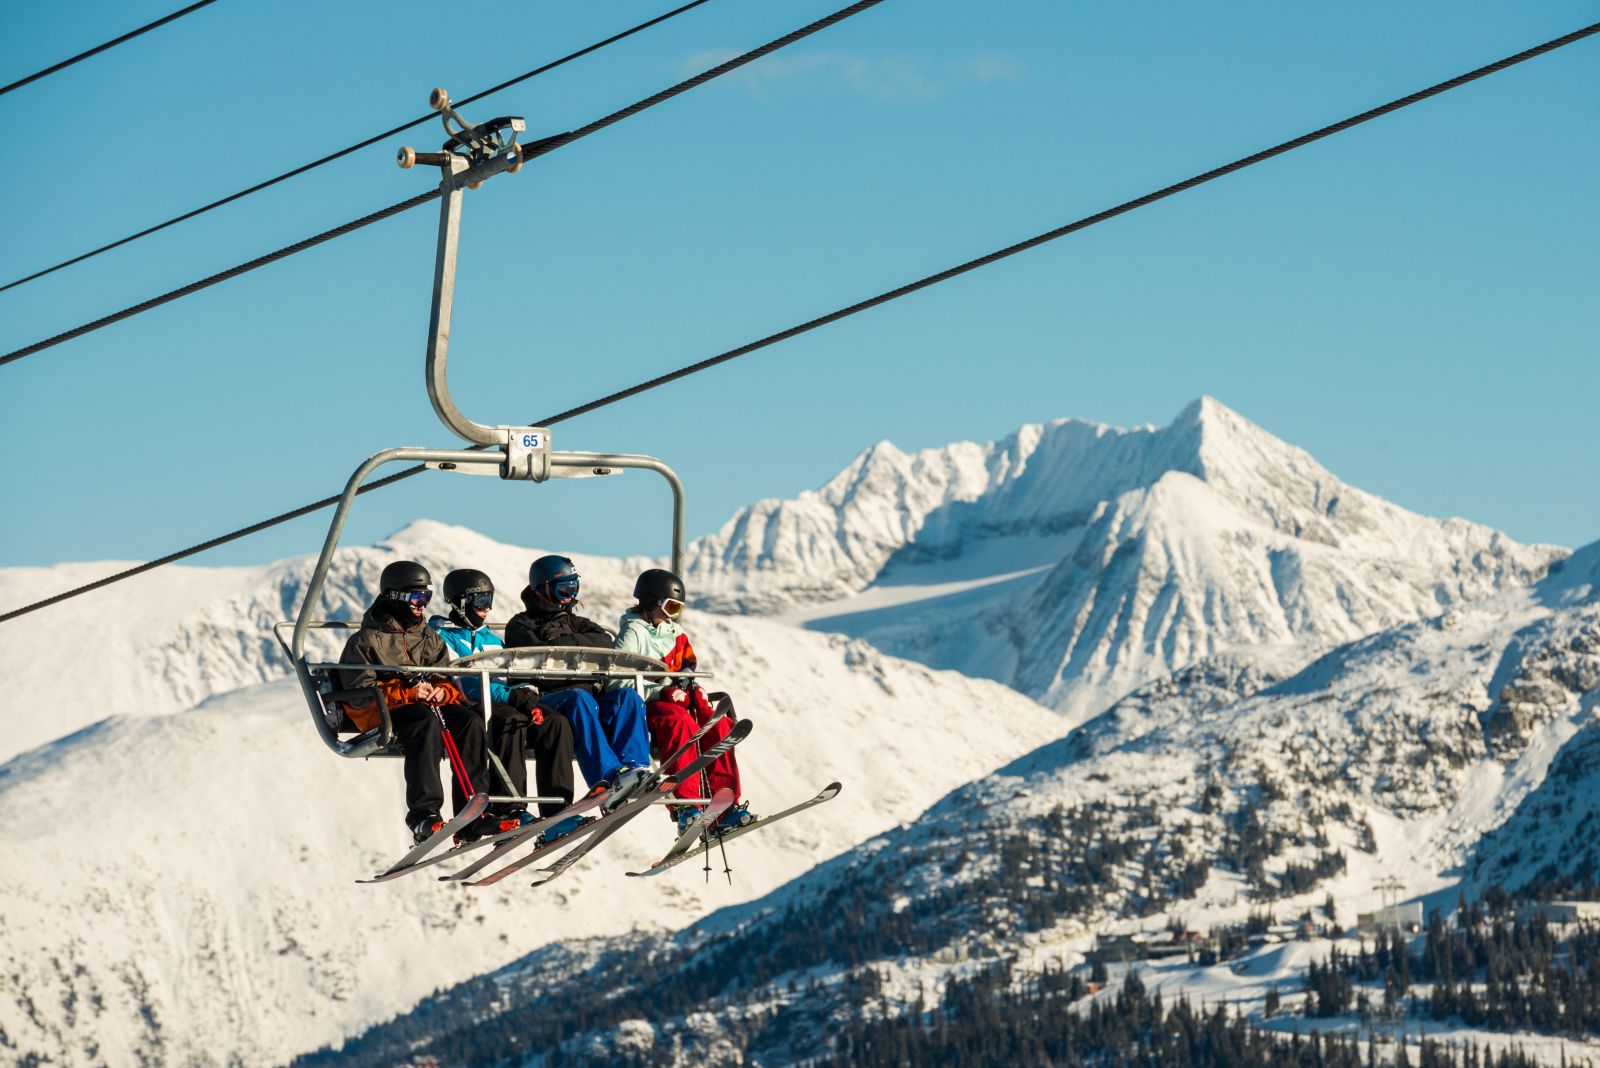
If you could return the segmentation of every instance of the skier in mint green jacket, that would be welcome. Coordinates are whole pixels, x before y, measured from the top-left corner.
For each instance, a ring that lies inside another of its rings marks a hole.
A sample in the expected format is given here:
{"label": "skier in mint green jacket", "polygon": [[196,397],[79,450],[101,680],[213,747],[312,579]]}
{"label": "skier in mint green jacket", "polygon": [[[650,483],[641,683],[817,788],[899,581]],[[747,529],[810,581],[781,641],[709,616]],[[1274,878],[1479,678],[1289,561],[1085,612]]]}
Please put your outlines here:
{"label": "skier in mint green jacket", "polygon": [[[637,604],[622,615],[615,648],[661,660],[672,671],[695,670],[696,655],[679,621],[685,606],[685,589],[681,580],[669,570],[651,569],[640,574],[633,591]],[[679,750],[715,712],[699,686],[681,686],[671,680],[646,688],[646,723],[656,750],[664,755]],[[713,830],[729,830],[756,820],[741,797],[740,776],[732,750],[719,757],[705,772],[712,793],[724,788],[732,791],[737,803],[721,815]],[[686,828],[702,811],[699,805],[681,804],[673,811],[680,831]],[[701,744],[710,744],[722,739],[732,728],[731,720],[724,719],[708,731]],[[675,792],[680,797],[699,797],[700,786],[696,777],[680,785]],[[677,762],[679,766],[690,762],[693,754],[687,754]]]}

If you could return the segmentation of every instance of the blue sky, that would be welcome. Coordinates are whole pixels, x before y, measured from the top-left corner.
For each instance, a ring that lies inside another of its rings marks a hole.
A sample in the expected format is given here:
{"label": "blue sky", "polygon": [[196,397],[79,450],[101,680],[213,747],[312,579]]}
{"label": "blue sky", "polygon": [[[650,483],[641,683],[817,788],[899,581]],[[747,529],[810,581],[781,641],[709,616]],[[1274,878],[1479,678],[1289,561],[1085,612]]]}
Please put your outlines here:
{"label": "blue sky", "polygon": [[[1593,444],[1600,363],[1593,313],[1600,255],[1600,40],[1592,39],[1351,132],[715,371],[556,428],[557,447],[652,452],[678,467],[689,485],[691,534],[716,529],[740,504],[814,487],[880,438],[908,449],[1004,435],[1023,423],[1072,415],[1122,425],[1168,422],[1193,397],[1208,393],[1312,454],[1347,480],[1425,514],[1466,516],[1527,540],[1576,545],[1600,537]],[[517,422],[588,400],[1156,188],[1597,20],[1595,3],[1215,5],[889,1],[766,62],[587,139],[468,195],[452,355],[456,399],[478,421]],[[392,444],[451,445],[421,387],[436,211],[430,206],[0,370],[0,443],[9,463],[0,565],[149,558],[336,491],[362,457]],[[435,83],[461,97],[662,11],[671,3],[480,2],[441,14],[437,4],[225,1],[0,99],[14,154],[0,179],[5,282],[419,114]],[[0,351],[11,350],[424,190],[430,175],[393,166],[395,145],[437,146],[430,126],[98,259],[0,295]],[[602,553],[662,552],[666,492],[646,477],[538,487],[432,475],[363,498],[346,537],[368,542],[419,516],[464,523],[511,542]],[[527,115],[530,137],[572,128],[843,4],[715,0],[686,16],[467,110]],[[13,9],[0,36],[1,84],[182,5],[75,1]],[[196,562],[252,563],[317,549],[325,512],[211,553]]]}

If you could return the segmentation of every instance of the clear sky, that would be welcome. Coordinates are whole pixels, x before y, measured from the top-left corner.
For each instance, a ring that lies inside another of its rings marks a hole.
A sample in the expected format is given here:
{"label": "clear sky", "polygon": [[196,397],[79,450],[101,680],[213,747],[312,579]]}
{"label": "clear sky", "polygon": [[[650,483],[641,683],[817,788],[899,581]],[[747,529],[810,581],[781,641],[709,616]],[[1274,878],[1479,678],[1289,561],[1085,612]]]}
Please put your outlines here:
{"label": "clear sky", "polygon": [[[739,505],[816,486],[877,439],[908,448],[1001,437],[1023,423],[1072,415],[1121,425],[1167,422],[1194,397],[1208,393],[1314,455],[1344,479],[1422,513],[1462,515],[1527,540],[1577,545],[1600,537],[1595,451],[1600,372],[1595,313],[1600,268],[1600,39],[1592,39],[1369,125],[715,371],[557,428],[557,447],[652,452],[678,467],[689,485],[691,535],[717,528]],[[579,403],[1111,205],[1600,19],[1596,2],[1341,5],[888,1],[761,64],[607,130],[468,195],[451,362],[457,401],[480,422],[520,422]],[[392,444],[455,446],[431,413],[421,379],[437,213],[432,205],[0,370],[0,444],[6,463],[0,565],[152,557],[336,491],[361,458]],[[12,152],[0,180],[4,282],[420,114],[433,84],[461,97],[669,8],[672,2],[221,2],[0,99]],[[0,352],[22,346],[429,188],[434,176],[393,166],[397,143],[437,147],[432,125],[98,259],[0,295]],[[666,491],[637,473],[610,484],[519,485],[430,474],[362,499],[347,537],[368,542],[420,516],[464,523],[507,541],[602,553],[664,551]],[[469,117],[523,113],[533,137],[574,127],[843,5],[843,0],[715,0],[687,16],[468,109]],[[168,12],[179,0],[66,0],[10,7],[0,28],[0,85]],[[325,512],[200,557],[199,563],[248,563],[317,550]]]}

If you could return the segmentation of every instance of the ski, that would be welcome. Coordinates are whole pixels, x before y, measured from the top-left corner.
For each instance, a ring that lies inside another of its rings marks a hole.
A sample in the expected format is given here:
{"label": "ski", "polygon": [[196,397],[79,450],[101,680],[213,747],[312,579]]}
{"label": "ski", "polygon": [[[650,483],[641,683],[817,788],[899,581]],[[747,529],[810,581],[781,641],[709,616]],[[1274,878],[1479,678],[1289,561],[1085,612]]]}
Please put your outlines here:
{"label": "ski", "polygon": [[550,817],[546,817],[460,845],[433,856],[426,856],[408,865],[393,867],[380,877],[360,882],[379,882],[399,877],[441,863],[453,860],[465,854],[490,846],[494,846],[491,857],[504,846],[530,833],[538,833],[562,819],[586,811],[599,805],[603,798],[603,794],[583,798]]}
{"label": "ski", "polygon": [[[588,811],[597,806],[603,807],[610,793],[603,792],[580,800],[554,816],[494,837],[495,847],[493,851],[464,868],[449,875],[439,877],[439,881],[466,881],[513,850],[527,839],[535,836],[559,820]],[[687,741],[664,760],[660,766],[664,767],[678,759],[719,721],[727,716],[726,710],[719,708]],[[634,792],[634,796],[652,789],[660,780],[661,774],[658,768]],[[469,883],[469,885],[489,885],[486,883]],[[557,841],[569,841],[570,835]]]}
{"label": "ski", "polygon": [[[609,825],[613,817],[609,815],[602,815],[588,820],[570,833],[552,842],[537,842],[532,849],[507,865],[477,879],[472,879],[466,870],[451,877],[467,886],[476,887],[490,886],[524,868],[535,860],[566,846],[574,844]],[[492,855],[473,866],[470,874],[474,874],[495,859]]]}
{"label": "ski", "polygon": [[[725,788],[716,792],[711,800],[681,833],[661,860],[654,863],[647,871],[665,866],[676,857],[692,848],[701,836],[709,833],[709,829],[722,814],[734,805],[735,798],[732,791]],[[627,872],[631,876],[644,874],[640,872]]]}
{"label": "ski", "polygon": [[841,784],[834,781],[813,798],[719,835],[714,832],[708,835],[706,842],[675,855],[669,853],[668,857],[643,871],[626,873],[630,876],[648,876],[658,874],[688,860],[699,856],[721,844],[833,799],[841,791]]}
{"label": "ski", "polygon": [[[738,720],[722,739],[708,747],[688,765],[667,776],[658,776],[658,780],[630,798],[621,806],[586,827],[591,832],[580,845],[549,866],[539,869],[540,877],[532,881],[534,886],[544,885],[559,876],[632,819],[656,803],[669,797],[680,784],[690,780],[746,738],[754,726],[749,720]],[[541,854],[538,850],[517,860],[489,876],[467,885],[487,885],[524,868]],[[681,751],[668,758],[667,764],[678,758]],[[554,844],[567,841],[574,836],[569,836]]]}
{"label": "ski", "polygon": [[390,880],[415,869],[423,858],[440,844],[476,820],[485,810],[488,804],[488,795],[482,792],[473,795],[462,809],[423,842],[417,844],[395,864],[373,878],[355,880],[359,883],[368,884]]}
{"label": "ski", "polygon": [[659,799],[668,798],[681,783],[689,781],[744,739],[753,727],[749,720],[739,720],[726,736],[706,749],[692,762],[661,783],[656,789],[645,795],[634,798],[613,813],[614,822],[582,845],[551,865],[541,869],[531,885],[542,886],[557,878],[630,820],[643,812]]}
{"label": "ski", "polygon": [[729,717],[728,708],[714,708],[713,714],[679,747],[659,762],[649,777],[636,787],[631,796],[639,796],[655,788],[666,776],[664,769],[681,758],[694,747],[718,722]]}

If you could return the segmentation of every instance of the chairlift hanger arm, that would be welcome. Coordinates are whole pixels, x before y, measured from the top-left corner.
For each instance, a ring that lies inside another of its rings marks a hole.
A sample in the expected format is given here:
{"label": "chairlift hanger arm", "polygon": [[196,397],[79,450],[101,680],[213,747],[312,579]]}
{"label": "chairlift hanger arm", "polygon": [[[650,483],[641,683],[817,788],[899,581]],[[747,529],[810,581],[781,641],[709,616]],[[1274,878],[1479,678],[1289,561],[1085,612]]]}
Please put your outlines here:
{"label": "chairlift hanger arm", "polygon": [[464,192],[503,171],[515,174],[522,164],[522,148],[515,141],[526,125],[520,117],[509,117],[473,126],[454,109],[445,90],[436,88],[430,96],[430,107],[440,112],[447,138],[440,153],[418,154],[408,147],[400,150],[397,163],[405,169],[420,161],[442,168],[440,215],[426,364],[426,384],[435,412],[449,430],[472,444],[509,447],[517,428],[493,427],[468,419],[459,411],[450,395],[447,379],[447,363],[459,242],[461,209]]}
{"label": "chairlift hanger arm", "polygon": [[[520,170],[524,154],[516,139],[525,127],[521,118],[502,118],[478,125],[469,124],[450,104],[448,94],[436,88],[429,102],[441,114],[448,137],[439,153],[418,153],[409,147],[400,149],[397,162],[404,169],[420,163],[441,168],[441,210],[426,365],[426,384],[435,412],[447,428],[473,445],[466,450],[436,450],[408,447],[380,450],[357,467],[342,492],[286,647],[326,744],[346,757],[375,751],[365,737],[352,745],[339,742],[326,722],[325,692],[337,666],[310,662],[305,654],[306,631],[323,625],[313,621],[349,509],[366,479],[379,467],[392,462],[420,461],[425,468],[476,473],[491,467],[501,478],[541,482],[550,478],[607,475],[629,467],[656,471],[667,480],[674,496],[672,556],[673,570],[681,570],[684,529],[684,494],[680,478],[667,464],[648,456],[583,452],[553,452],[546,427],[486,426],[463,417],[449,395],[446,370],[457,258],[462,195],[496,174]],[[487,665],[431,668],[423,674],[472,675],[489,670]],[[538,669],[499,668],[496,674],[538,678]],[[639,679],[659,673],[634,666],[618,674]],[[415,673],[410,669],[365,665],[381,672]]]}

